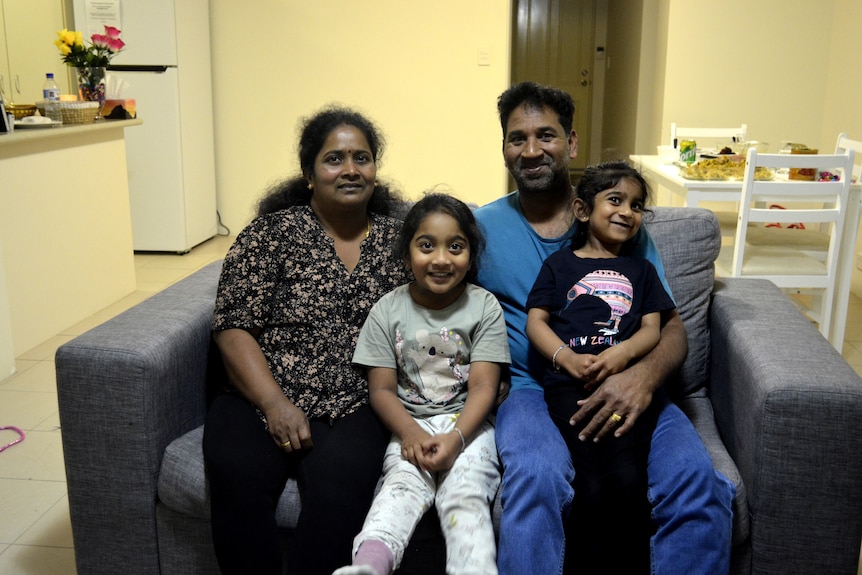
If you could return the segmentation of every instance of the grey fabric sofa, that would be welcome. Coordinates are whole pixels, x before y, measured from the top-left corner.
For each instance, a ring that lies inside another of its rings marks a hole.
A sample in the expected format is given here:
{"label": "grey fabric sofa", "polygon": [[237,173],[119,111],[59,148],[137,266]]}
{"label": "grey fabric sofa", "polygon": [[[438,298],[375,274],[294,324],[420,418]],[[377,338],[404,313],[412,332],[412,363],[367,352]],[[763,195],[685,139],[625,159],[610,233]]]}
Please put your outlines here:
{"label": "grey fabric sofa", "polygon": [[[671,394],[692,420],[707,445],[717,468],[737,483],[731,572],[742,574],[855,574],[862,528],[862,381],[772,283],[756,280],[713,280],[713,263],[720,245],[720,230],[713,213],[703,209],[657,208],[646,223],[662,254],[668,278],[688,331],[690,352],[679,377],[667,384]],[[219,359],[211,350],[209,328],[219,269],[217,262],[61,347],[56,356],[60,416],[78,574],[218,574],[209,532],[207,489],[200,444],[208,391],[219,370]],[[284,529],[288,557],[290,528],[295,524],[300,501],[291,482],[279,502],[278,518]],[[431,556],[440,551],[432,544],[425,546],[418,532],[409,554],[427,572],[443,572]]]}

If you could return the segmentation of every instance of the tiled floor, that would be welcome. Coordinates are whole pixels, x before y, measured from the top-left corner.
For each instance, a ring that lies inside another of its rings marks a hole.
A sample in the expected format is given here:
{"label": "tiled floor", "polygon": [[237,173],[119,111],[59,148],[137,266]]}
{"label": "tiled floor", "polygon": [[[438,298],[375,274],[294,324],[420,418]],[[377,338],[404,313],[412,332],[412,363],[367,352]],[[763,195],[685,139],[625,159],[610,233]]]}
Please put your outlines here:
{"label": "tiled floor", "polygon": [[[13,425],[23,429],[28,437],[0,454],[0,575],[72,575],[76,574],[61,446],[53,357],[57,347],[209,263],[224,256],[233,238],[217,237],[199,246],[186,255],[146,254],[136,255],[137,291],[115,304],[18,357],[16,361],[17,374],[0,382],[0,426]],[[844,357],[862,375],[862,300],[854,296],[850,304]],[[17,437],[12,431],[1,431],[0,446]]]}
{"label": "tiled floor", "polygon": [[[185,255],[157,254],[135,254],[137,290],[127,297],[16,358],[16,374],[0,382],[0,426],[17,426],[25,432],[26,440],[0,453],[0,575],[76,575],[59,424],[53,354],[59,346],[179,280],[214,260],[223,258],[234,238],[216,236]],[[12,430],[0,431],[0,446],[18,437]]]}

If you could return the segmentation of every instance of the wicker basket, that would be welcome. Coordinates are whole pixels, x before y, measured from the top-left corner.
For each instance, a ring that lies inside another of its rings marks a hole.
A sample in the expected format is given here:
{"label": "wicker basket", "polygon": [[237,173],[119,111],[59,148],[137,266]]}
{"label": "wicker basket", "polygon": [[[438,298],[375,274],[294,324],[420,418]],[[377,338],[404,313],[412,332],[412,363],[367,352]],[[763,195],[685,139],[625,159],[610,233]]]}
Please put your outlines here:
{"label": "wicker basket", "polygon": [[80,101],[74,102],[61,102],[61,111],[64,124],[82,124],[93,123],[95,118],[98,113],[100,106],[99,102]]}

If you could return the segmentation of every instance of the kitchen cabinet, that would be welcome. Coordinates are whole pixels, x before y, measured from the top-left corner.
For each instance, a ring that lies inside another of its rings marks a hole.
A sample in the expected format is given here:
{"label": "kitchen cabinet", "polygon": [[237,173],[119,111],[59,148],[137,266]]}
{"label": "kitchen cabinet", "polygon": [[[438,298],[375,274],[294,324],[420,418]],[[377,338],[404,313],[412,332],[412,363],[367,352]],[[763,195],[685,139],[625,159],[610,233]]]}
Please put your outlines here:
{"label": "kitchen cabinet", "polygon": [[[106,121],[44,129],[16,129],[13,133],[0,135],[0,301],[0,370],[4,367],[3,357],[18,356],[135,291],[136,284],[125,141],[127,129],[138,130],[143,122],[139,119]],[[0,379],[8,375],[8,371],[0,371]]]}
{"label": "kitchen cabinet", "polygon": [[57,31],[65,27],[65,8],[63,0],[0,0],[0,81],[0,89],[5,100],[23,104],[32,104],[42,99],[42,88],[46,73],[53,72],[62,93],[70,93],[70,76],[68,68],[62,61],[57,47],[53,44]]}

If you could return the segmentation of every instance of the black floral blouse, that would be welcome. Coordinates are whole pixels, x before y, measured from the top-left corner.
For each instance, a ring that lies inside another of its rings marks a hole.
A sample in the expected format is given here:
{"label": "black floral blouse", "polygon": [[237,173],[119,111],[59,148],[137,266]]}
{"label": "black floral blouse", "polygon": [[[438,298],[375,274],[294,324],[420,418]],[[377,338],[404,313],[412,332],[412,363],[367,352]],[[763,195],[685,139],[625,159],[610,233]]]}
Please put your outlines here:
{"label": "black floral blouse", "polygon": [[320,223],[309,206],[298,206],[256,218],[238,236],[226,257],[220,278],[213,322],[213,330],[261,328],[258,340],[275,378],[288,398],[311,419],[326,418],[332,421],[349,414],[368,401],[367,383],[363,371],[352,364],[351,360],[359,332],[371,308],[381,296],[409,280],[406,266],[393,257],[392,248],[402,222],[385,216],[372,215],[370,236],[362,242],[359,262],[350,274],[336,254],[333,240],[325,234]]}

